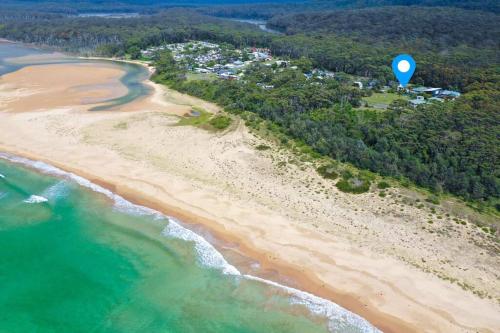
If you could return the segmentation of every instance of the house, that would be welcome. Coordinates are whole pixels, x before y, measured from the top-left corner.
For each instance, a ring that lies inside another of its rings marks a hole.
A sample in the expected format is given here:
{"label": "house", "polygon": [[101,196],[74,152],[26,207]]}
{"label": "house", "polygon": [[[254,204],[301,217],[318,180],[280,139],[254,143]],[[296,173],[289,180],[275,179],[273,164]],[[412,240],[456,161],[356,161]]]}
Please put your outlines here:
{"label": "house", "polygon": [[238,80],[239,78],[238,76],[227,73],[222,73],[217,76],[221,79],[228,80]]}
{"label": "house", "polygon": [[240,68],[244,66],[244,62],[240,61],[241,60],[237,60],[233,62],[233,64],[236,68]]}
{"label": "house", "polygon": [[197,73],[210,73],[210,70],[208,69],[200,68],[196,68],[193,70]]}
{"label": "house", "polygon": [[441,90],[437,95],[437,97],[442,98],[454,99],[460,97],[461,95],[459,92],[455,91],[445,90]]}
{"label": "house", "polygon": [[442,89],[443,88],[425,87],[416,87],[411,90],[412,93],[417,94],[427,93],[433,95],[433,96],[437,96]]}
{"label": "house", "polygon": [[378,80],[372,80],[368,82],[368,88],[371,89],[375,88],[379,82]]}
{"label": "house", "polygon": [[289,63],[289,61],[282,60],[278,60],[275,62],[278,67],[288,67]]}
{"label": "house", "polygon": [[269,53],[264,52],[260,52],[256,51],[254,52],[252,52],[252,54],[256,60],[260,61],[264,61],[271,60],[272,58]]}
{"label": "house", "polygon": [[422,96],[417,96],[416,99],[410,100],[409,102],[411,106],[416,107],[420,105],[422,105],[426,103],[425,98]]}
{"label": "house", "polygon": [[263,83],[257,83],[257,87],[258,86],[265,90],[269,90],[274,88],[274,85],[267,85]]}

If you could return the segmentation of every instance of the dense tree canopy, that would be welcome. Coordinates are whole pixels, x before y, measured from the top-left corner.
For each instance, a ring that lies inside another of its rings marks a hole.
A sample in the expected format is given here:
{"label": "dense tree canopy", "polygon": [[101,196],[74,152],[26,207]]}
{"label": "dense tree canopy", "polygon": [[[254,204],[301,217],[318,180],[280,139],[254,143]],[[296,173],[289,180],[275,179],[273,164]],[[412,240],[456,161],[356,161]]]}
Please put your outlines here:
{"label": "dense tree canopy", "polygon": [[[344,85],[335,80],[324,81],[320,84],[306,80],[300,70],[275,71],[267,66],[255,66],[247,71],[244,82],[226,81],[186,81],[168,52],[157,60],[157,80],[184,92],[217,102],[233,113],[251,112],[278,125],[281,131],[308,144],[320,153],[391,177],[407,177],[416,183],[437,192],[447,191],[471,200],[485,200],[500,197],[500,170],[499,166],[500,148],[500,95],[497,87],[490,85],[480,87],[455,102],[431,104],[415,109],[396,101],[386,112],[352,108],[360,102],[360,91]],[[257,83],[273,85],[273,90],[264,90]]]}
{"label": "dense tree canopy", "polygon": [[[167,52],[155,61],[158,71],[156,79],[177,89],[219,103],[232,112],[254,114],[273,123],[280,132],[307,144],[319,153],[389,176],[404,177],[433,190],[450,192],[471,200],[496,201],[500,196],[500,105],[498,15],[451,8],[417,8],[385,7],[373,9],[289,15],[272,19],[273,24],[286,31],[290,35],[274,35],[263,32],[254,26],[204,15],[194,9],[171,9],[151,15],[120,19],[69,17],[63,14],[23,12],[0,10],[0,37],[52,46],[68,51],[113,56],[138,56],[141,49],[165,43],[204,40],[229,44],[239,48],[249,46],[269,47],[274,55],[293,59],[299,67],[275,72],[267,66],[255,66],[249,69],[244,81],[217,81],[185,80],[184,69],[179,68]],[[392,57],[401,52],[412,53],[418,68],[411,83],[460,89],[465,95],[453,102],[427,105],[414,110],[399,100],[384,112],[357,107],[361,104],[361,92],[339,80],[344,73],[378,80],[379,86],[394,80],[390,66]],[[313,66],[338,72],[337,78],[318,82],[306,80],[302,72],[308,71]],[[262,89],[257,83],[273,86],[271,90]]]}

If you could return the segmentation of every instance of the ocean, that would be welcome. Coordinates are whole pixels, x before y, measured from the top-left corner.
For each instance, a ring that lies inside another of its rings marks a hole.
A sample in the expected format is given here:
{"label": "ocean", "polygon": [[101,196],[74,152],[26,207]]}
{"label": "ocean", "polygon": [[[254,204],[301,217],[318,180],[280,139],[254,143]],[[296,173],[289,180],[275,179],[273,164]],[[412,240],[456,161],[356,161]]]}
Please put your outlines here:
{"label": "ocean", "polygon": [[[83,178],[47,164],[0,152],[0,332],[180,332],[235,332],[300,332],[379,332],[364,319],[331,302],[298,290],[242,273],[232,265],[204,238],[186,227],[182,222],[151,209],[133,204],[118,195]],[[11,44],[15,53],[9,53],[6,45],[0,42],[0,62],[9,72],[22,67],[10,64],[10,57],[30,55],[30,48]],[[127,76],[129,81],[143,74]]]}

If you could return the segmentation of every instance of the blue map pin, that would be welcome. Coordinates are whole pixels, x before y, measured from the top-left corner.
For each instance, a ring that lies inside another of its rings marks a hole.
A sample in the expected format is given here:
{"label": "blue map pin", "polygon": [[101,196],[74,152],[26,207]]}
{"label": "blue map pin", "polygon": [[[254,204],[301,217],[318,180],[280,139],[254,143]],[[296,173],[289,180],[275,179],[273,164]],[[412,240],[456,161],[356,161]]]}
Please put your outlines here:
{"label": "blue map pin", "polygon": [[401,54],[394,58],[392,64],[392,68],[395,75],[398,80],[403,87],[407,85],[411,78],[416,68],[416,64],[414,60],[410,55],[406,54]]}

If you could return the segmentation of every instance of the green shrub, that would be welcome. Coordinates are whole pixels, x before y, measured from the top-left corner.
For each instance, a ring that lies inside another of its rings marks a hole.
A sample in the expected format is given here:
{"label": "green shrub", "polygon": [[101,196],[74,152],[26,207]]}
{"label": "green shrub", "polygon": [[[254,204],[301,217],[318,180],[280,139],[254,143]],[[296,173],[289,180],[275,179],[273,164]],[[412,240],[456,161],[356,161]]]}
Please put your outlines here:
{"label": "green shrub", "polygon": [[439,199],[436,195],[433,195],[429,196],[426,200],[427,202],[437,205],[440,203]]}
{"label": "green shrub", "polygon": [[380,181],[377,186],[380,189],[386,189],[391,187],[390,184],[384,181]]}
{"label": "green shrub", "polygon": [[356,177],[352,176],[351,178],[347,179],[344,178],[337,182],[336,187],[340,190],[344,192],[356,194],[364,193],[370,190],[370,181],[366,179],[363,179],[359,177]]}
{"label": "green shrub", "polygon": [[219,130],[226,129],[232,123],[232,119],[230,117],[223,115],[218,115],[214,117],[209,121],[209,123],[210,125]]}
{"label": "green shrub", "polygon": [[370,182],[374,181],[376,176],[375,175],[373,172],[366,170],[363,170],[359,171],[359,178],[366,180]]}
{"label": "green shrub", "polygon": [[379,194],[380,197],[386,197],[386,192],[384,191],[380,191]]}
{"label": "green shrub", "polygon": [[212,115],[208,112],[202,109],[198,108],[193,108],[191,115],[186,116],[181,118],[177,124],[177,125],[182,126],[194,126],[201,127],[205,125],[209,120],[211,116]]}
{"label": "green shrub", "polygon": [[261,144],[257,146],[256,145],[256,149],[262,151],[271,149],[271,147],[267,145]]}
{"label": "green shrub", "polygon": [[336,170],[334,165],[328,164],[329,165],[324,165],[318,168],[317,171],[323,178],[328,179],[336,179],[338,176],[337,172],[334,170]]}
{"label": "green shrub", "polygon": [[351,171],[349,170],[344,170],[342,173],[342,177],[345,179],[349,179],[353,177],[353,175]]}

